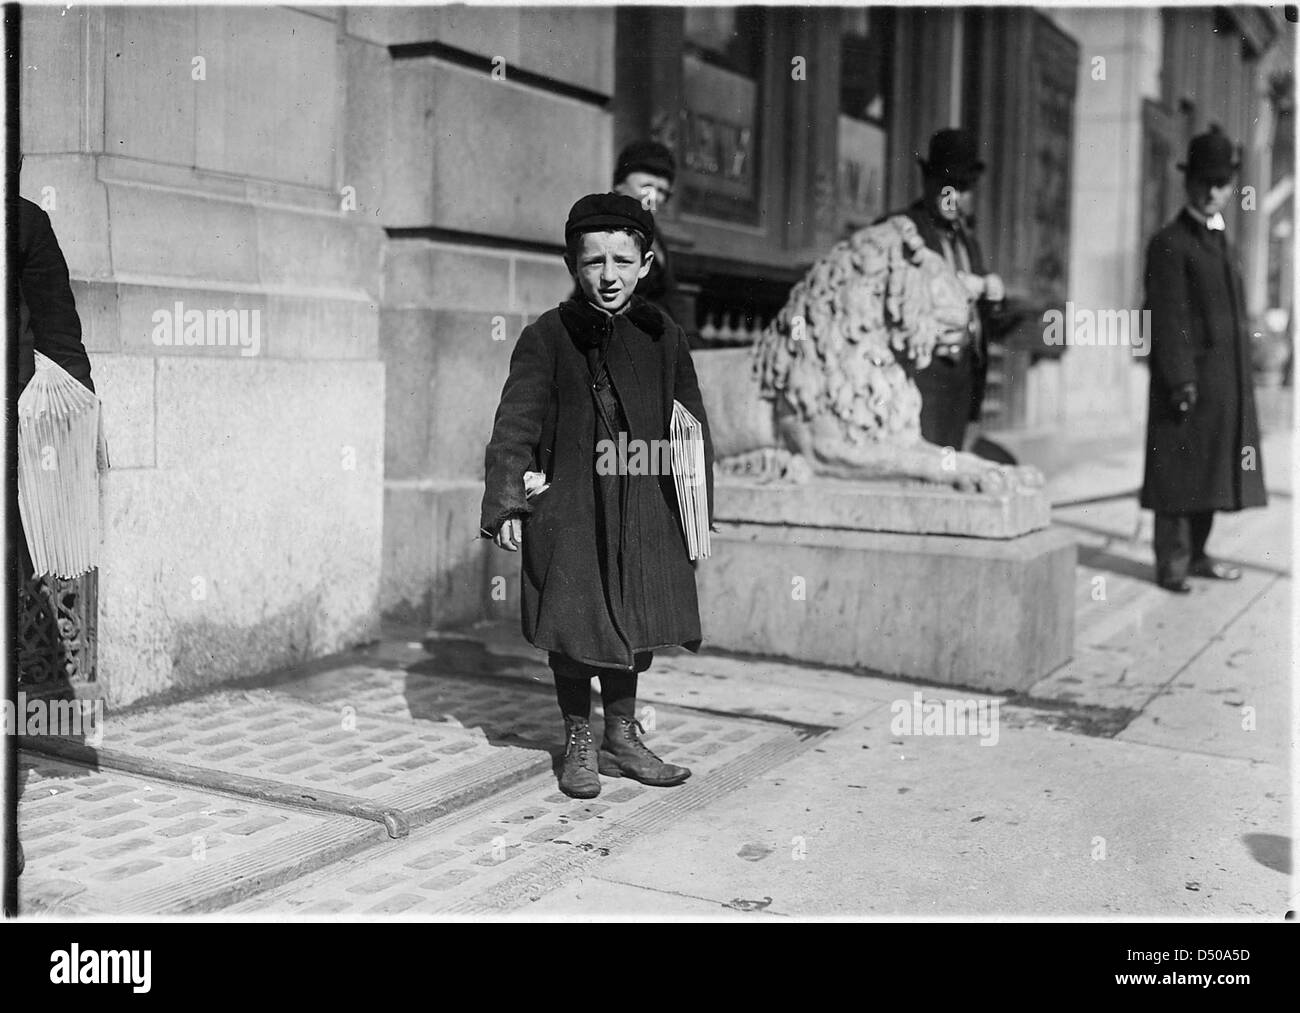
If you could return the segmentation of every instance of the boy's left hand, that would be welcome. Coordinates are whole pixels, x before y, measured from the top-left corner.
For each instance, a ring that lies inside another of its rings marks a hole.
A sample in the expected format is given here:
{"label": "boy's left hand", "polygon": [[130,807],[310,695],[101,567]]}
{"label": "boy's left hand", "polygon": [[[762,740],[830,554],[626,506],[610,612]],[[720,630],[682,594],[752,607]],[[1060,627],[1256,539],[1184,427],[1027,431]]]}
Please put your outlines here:
{"label": "boy's left hand", "polygon": [[494,539],[494,543],[499,547],[512,552],[517,551],[522,543],[522,523],[520,518],[514,517],[508,519],[503,522],[500,529]]}

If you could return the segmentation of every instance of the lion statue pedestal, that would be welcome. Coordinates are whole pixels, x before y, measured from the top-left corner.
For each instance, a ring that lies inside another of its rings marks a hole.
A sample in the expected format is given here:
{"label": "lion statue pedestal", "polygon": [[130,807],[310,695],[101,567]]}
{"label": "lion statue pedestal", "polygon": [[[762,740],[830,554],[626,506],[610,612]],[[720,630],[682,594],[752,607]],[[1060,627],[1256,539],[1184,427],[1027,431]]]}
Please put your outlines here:
{"label": "lion statue pedestal", "polygon": [[705,642],[729,650],[874,671],[994,692],[1024,690],[1070,658],[1073,644],[1075,544],[1050,524],[1050,509],[1036,468],[1008,468],[920,439],[920,396],[896,358],[902,354],[925,364],[937,340],[965,324],[966,294],[940,257],[923,248],[910,222],[897,219],[860,231],[813,266],[754,349],[707,350],[694,355],[717,454],[714,557],[700,563],[698,578]]}

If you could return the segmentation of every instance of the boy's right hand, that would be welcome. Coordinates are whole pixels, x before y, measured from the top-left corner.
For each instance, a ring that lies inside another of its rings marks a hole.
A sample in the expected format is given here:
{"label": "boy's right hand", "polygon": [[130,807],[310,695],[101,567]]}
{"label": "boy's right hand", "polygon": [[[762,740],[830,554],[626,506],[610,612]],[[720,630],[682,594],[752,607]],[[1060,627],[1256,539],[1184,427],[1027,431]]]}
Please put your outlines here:
{"label": "boy's right hand", "polygon": [[494,538],[494,543],[499,547],[512,552],[517,551],[522,543],[522,523],[520,518],[514,517],[508,519],[503,522],[500,529]]}

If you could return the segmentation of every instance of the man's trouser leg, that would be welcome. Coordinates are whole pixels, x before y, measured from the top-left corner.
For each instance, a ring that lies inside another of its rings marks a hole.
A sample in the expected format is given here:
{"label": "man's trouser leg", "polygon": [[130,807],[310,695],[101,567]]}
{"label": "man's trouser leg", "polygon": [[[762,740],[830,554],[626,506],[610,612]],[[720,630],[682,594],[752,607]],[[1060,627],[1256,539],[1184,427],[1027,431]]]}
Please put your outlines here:
{"label": "man's trouser leg", "polygon": [[1163,583],[1180,581],[1186,578],[1192,557],[1192,515],[1163,513],[1156,511],[1154,517],[1153,542],[1156,560],[1156,571],[1157,581]]}
{"label": "man's trouser leg", "polygon": [[1211,511],[1189,514],[1190,540],[1190,556],[1192,565],[1208,558],[1205,549],[1215,514]]}
{"label": "man's trouser leg", "polygon": [[910,372],[922,399],[920,425],[923,438],[933,444],[963,449],[966,426],[969,420],[974,377],[969,351],[964,351],[955,359],[936,356],[927,368]]}

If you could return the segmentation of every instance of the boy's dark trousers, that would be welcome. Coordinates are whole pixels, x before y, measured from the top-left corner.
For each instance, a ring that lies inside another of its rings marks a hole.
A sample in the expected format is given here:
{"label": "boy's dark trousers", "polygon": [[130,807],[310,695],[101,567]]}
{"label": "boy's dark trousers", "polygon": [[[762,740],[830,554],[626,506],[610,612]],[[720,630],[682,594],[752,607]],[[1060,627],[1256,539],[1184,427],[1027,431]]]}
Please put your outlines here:
{"label": "boy's dark trousers", "polygon": [[575,660],[557,652],[550,652],[548,661],[555,678],[557,701],[563,714],[569,716],[590,717],[591,678],[599,678],[603,705],[606,717],[619,716],[635,719],[637,677],[639,673],[648,669],[653,659],[653,652],[639,652],[634,654],[634,669],[625,670],[589,665]]}
{"label": "boy's dark trousers", "polygon": [[1157,580],[1161,582],[1176,582],[1186,578],[1190,566],[1206,557],[1205,548],[1214,517],[1213,510],[1186,514],[1155,513],[1153,539],[1156,560]]}

